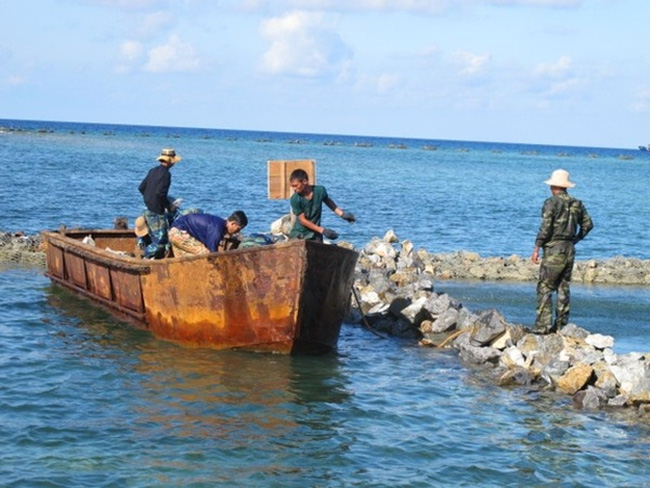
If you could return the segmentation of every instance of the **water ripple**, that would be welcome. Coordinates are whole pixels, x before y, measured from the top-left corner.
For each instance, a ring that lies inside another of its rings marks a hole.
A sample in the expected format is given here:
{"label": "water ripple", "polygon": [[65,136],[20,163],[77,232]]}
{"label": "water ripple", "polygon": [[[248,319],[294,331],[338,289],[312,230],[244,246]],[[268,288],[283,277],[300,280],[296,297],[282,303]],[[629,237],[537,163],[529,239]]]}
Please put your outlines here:
{"label": "water ripple", "polygon": [[416,347],[410,341],[380,339],[358,326],[344,325],[338,353],[323,357],[289,357],[183,348],[133,329],[65,291],[50,285],[38,272],[15,271],[0,273],[0,366],[4,374],[0,387],[0,478],[7,487],[54,486],[243,486],[322,487],[541,486],[644,486],[649,478],[650,427],[629,412],[586,412],[573,410],[568,400],[543,391],[499,388],[460,362],[457,354]]}

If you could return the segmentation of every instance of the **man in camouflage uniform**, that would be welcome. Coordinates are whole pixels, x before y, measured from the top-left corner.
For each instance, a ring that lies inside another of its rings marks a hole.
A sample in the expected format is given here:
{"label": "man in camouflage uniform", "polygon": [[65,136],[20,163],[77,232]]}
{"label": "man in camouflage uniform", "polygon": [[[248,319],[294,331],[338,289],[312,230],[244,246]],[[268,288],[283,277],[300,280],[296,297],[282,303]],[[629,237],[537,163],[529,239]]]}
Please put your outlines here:
{"label": "man in camouflage uniform", "polygon": [[[537,314],[533,333],[544,334],[556,331],[567,325],[570,309],[570,283],[575,256],[575,244],[584,238],[593,229],[593,223],[583,203],[568,194],[566,189],[576,187],[569,179],[569,173],[561,168],[552,173],[551,178],[545,182],[550,188],[552,196],[545,201],[542,210],[542,222],[536,238],[534,250],[531,259],[536,265],[539,261],[539,249],[544,249],[537,289]],[[557,291],[555,322],[553,322],[552,307],[552,293]]]}

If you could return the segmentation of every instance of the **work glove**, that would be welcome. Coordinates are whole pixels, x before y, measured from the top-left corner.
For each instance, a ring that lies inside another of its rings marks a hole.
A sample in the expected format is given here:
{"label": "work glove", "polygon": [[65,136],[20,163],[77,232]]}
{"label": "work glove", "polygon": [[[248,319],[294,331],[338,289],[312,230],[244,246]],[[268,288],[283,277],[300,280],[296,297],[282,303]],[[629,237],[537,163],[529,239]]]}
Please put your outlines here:
{"label": "work glove", "polygon": [[337,232],[331,229],[325,228],[324,229],[322,233],[323,236],[331,240],[334,240],[338,238],[339,236]]}
{"label": "work glove", "polygon": [[341,216],[341,218],[351,223],[356,221],[356,216],[355,218],[354,214],[350,213],[344,211]]}

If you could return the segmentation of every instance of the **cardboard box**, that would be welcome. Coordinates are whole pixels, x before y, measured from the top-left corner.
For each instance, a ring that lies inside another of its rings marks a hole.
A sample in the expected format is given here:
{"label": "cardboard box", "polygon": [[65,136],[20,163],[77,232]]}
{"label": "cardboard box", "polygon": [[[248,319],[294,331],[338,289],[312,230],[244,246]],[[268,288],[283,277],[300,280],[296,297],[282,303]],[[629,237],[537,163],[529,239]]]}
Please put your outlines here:
{"label": "cardboard box", "polygon": [[303,169],[308,174],[310,184],[316,184],[315,160],[268,160],[268,199],[289,199],[293,193],[289,179],[292,172],[297,169]]}

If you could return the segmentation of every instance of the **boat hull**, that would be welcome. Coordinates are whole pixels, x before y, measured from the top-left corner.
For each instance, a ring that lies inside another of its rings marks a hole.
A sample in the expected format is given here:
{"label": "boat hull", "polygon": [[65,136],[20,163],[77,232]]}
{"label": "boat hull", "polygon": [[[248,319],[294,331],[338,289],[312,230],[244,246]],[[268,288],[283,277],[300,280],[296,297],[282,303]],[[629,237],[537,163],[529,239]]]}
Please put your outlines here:
{"label": "boat hull", "polygon": [[[43,233],[47,259],[47,276],[55,282],[95,301],[122,319],[152,332],[159,337],[192,346],[222,349],[242,349],[290,354],[326,352],[336,347],[341,327],[349,302],[358,253],[341,247],[306,241],[290,241],[272,245],[204,255],[160,260],[145,260],[115,253],[133,251],[137,240],[130,230],[75,230]],[[95,247],[82,243],[84,236],[92,236]]]}

